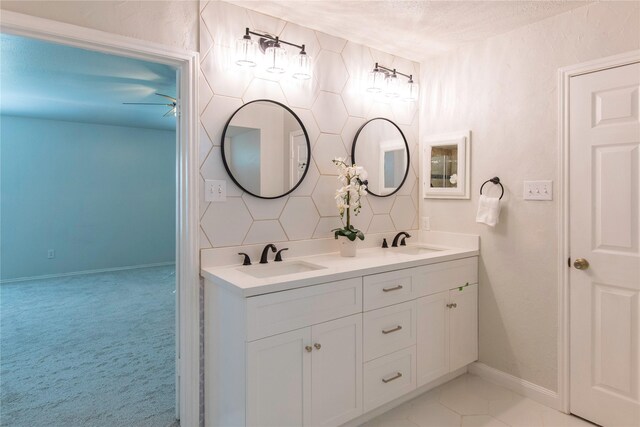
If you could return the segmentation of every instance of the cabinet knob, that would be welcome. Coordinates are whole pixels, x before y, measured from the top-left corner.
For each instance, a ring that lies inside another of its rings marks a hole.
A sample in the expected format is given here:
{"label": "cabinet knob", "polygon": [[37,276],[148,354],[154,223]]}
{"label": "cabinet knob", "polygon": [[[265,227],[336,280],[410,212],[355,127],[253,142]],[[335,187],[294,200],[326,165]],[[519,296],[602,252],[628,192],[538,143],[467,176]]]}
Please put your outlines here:
{"label": "cabinet knob", "polygon": [[455,303],[450,303],[445,305],[447,306],[445,307],[450,308],[456,308],[457,306],[457,304]]}
{"label": "cabinet knob", "polygon": [[310,346],[305,346],[305,350],[308,352],[311,352],[312,351],[312,347]]}
{"label": "cabinet knob", "polygon": [[315,343],[314,346],[317,350],[320,350],[321,348],[321,344],[317,343]]}

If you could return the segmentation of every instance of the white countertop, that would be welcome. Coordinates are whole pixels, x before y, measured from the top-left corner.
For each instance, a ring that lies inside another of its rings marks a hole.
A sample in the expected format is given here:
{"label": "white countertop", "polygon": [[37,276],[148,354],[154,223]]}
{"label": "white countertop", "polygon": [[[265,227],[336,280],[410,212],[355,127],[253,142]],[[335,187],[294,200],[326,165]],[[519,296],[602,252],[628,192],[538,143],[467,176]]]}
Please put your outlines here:
{"label": "white countertop", "polygon": [[[256,264],[249,266],[236,265],[230,266],[206,267],[201,270],[202,276],[211,283],[225,288],[246,297],[287,290],[360,276],[454,260],[479,255],[479,249],[463,248],[450,248],[428,244],[407,245],[406,248],[417,247],[440,249],[436,251],[420,254],[407,254],[398,252],[396,248],[373,248],[359,249],[356,257],[351,258],[341,257],[339,253],[335,253],[287,258],[288,253],[284,253],[285,261],[276,264],[284,265],[288,263],[309,263],[323,268],[316,270],[293,273],[263,278],[257,278],[244,272],[254,269],[264,268],[265,264]],[[275,263],[271,260],[268,265]]]}

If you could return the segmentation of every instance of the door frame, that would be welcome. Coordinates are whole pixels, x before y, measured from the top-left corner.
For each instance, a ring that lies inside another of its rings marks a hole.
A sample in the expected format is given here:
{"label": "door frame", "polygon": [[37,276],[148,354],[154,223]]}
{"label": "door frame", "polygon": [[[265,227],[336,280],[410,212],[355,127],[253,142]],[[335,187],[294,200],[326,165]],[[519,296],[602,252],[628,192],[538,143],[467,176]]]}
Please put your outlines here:
{"label": "door frame", "polygon": [[0,32],[23,36],[75,47],[170,65],[177,68],[178,88],[180,99],[176,133],[177,137],[177,177],[176,238],[177,318],[176,343],[179,353],[178,362],[177,401],[181,423],[185,426],[199,425],[200,398],[199,387],[200,344],[199,339],[199,242],[198,191],[199,168],[198,159],[198,129],[199,125],[197,87],[199,68],[199,53],[60,22],[3,10],[0,16]]}
{"label": "door frame", "polygon": [[557,349],[559,410],[570,414],[570,316],[569,271],[567,267],[567,260],[570,256],[569,218],[570,213],[569,200],[569,110],[569,88],[570,78],[577,76],[631,64],[640,61],[640,49],[627,52],[558,69],[558,94],[559,98],[558,123],[558,191],[558,251],[559,255],[558,264],[558,340]]}
{"label": "door frame", "polygon": [[[296,173],[298,164],[295,160],[295,150],[294,141],[296,136],[304,136],[304,132],[301,130],[297,130],[289,132],[289,144],[290,158],[289,167],[290,171],[289,176],[289,182],[290,188],[294,186],[300,179],[294,179],[294,174]],[[294,162],[297,165],[294,168]]]}

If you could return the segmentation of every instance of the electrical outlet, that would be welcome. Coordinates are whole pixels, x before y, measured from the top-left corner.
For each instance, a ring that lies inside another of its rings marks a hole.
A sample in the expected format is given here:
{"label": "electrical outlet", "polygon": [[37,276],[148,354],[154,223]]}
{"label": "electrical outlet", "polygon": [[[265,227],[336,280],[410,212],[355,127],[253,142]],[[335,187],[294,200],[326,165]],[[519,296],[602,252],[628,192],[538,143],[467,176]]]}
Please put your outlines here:
{"label": "electrical outlet", "polygon": [[55,258],[55,250],[53,249],[49,249],[47,252],[47,257],[48,259],[52,259]]}
{"label": "electrical outlet", "polygon": [[205,201],[212,202],[226,202],[226,181],[222,180],[205,180]]}
{"label": "electrical outlet", "polygon": [[529,200],[548,201],[553,199],[553,190],[552,181],[548,180],[542,181],[524,181],[524,187],[523,194],[524,200]]}
{"label": "electrical outlet", "polygon": [[430,229],[430,217],[422,217],[422,229],[425,231],[429,231]]}

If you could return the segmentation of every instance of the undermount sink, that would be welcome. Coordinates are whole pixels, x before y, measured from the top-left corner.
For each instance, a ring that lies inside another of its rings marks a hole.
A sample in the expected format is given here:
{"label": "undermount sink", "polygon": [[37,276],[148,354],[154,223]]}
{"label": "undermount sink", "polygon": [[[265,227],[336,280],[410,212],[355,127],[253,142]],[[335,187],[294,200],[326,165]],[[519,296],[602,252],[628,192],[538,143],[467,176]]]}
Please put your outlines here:
{"label": "undermount sink", "polygon": [[394,251],[404,254],[411,255],[421,255],[436,252],[444,249],[433,248],[420,246],[409,246],[401,247],[403,246],[396,248],[395,247]]}
{"label": "undermount sink", "polygon": [[286,275],[306,272],[318,270],[327,268],[318,265],[302,261],[286,261],[269,264],[264,264],[253,266],[242,267],[237,269],[238,271],[256,278],[267,278]]}

